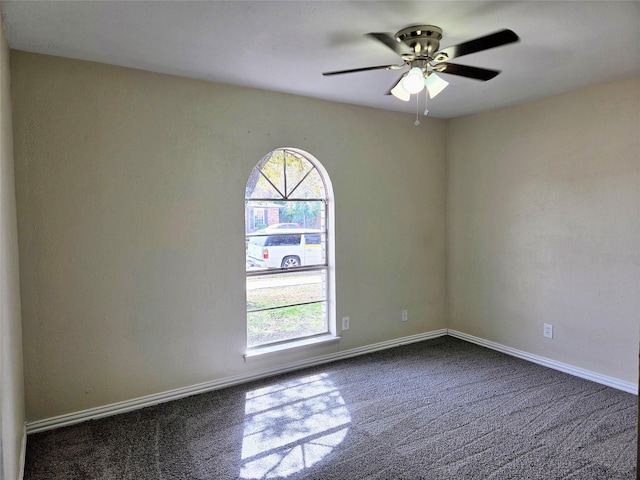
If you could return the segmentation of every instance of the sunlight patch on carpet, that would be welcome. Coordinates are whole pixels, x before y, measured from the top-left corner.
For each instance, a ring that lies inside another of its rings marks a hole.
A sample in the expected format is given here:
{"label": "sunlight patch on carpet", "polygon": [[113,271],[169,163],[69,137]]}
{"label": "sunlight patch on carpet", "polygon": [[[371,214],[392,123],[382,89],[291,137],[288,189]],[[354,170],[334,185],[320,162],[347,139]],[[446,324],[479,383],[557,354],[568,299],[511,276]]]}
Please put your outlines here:
{"label": "sunlight patch on carpet", "polygon": [[245,398],[245,419],[242,450],[242,464],[240,477],[244,479],[263,479],[287,476],[311,467],[332,452],[346,437],[351,419],[340,392],[329,378],[329,374],[323,373],[285,382],[248,392]]}

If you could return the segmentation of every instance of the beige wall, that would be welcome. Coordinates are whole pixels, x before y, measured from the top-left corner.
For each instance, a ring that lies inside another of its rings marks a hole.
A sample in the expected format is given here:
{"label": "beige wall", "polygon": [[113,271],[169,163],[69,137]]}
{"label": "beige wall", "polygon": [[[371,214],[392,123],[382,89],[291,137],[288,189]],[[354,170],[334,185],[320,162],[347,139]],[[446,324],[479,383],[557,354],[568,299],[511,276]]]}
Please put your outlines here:
{"label": "beige wall", "polygon": [[[637,362],[640,316],[640,79],[636,78],[576,91],[513,107],[451,120],[448,129],[448,268],[449,328],[635,384],[638,378]],[[554,324],[554,340],[542,338],[543,322]]]}
{"label": "beige wall", "polygon": [[[445,212],[445,121],[432,119],[415,128],[412,116],[192,80],[99,64],[12,51],[15,161],[20,243],[27,419],[35,420],[236,375],[257,372],[273,366],[445,327]],[[269,151],[282,146],[300,147],[320,160],[330,175],[335,197],[337,317],[351,316],[351,329],[334,345],[244,362],[245,334],[243,190],[252,167]],[[401,308],[409,309],[410,322],[400,322]]]}
{"label": "beige wall", "polygon": [[[12,51],[14,137],[20,245],[27,419],[37,420],[205,382],[256,372],[291,362],[446,327],[445,288],[449,287],[449,328],[629,382],[637,381],[640,268],[640,206],[638,118],[638,79],[622,81],[447,122],[431,119],[416,129],[410,116],[61,58]],[[248,172],[265,153],[282,145],[303,148],[320,160],[331,176],[336,202],[337,317],[351,316],[351,330],[343,333],[340,343],[245,362],[243,194]],[[542,338],[542,322],[554,324],[555,339]],[[448,274],[445,251],[445,214],[448,218]],[[410,322],[400,322],[400,309],[409,308]]]}
{"label": "beige wall", "polygon": [[9,480],[19,478],[22,462],[22,446],[24,438],[24,408],[19,280],[15,190],[14,185],[14,169],[9,71],[9,52],[3,30],[2,21],[0,21],[0,429],[0,478]]}

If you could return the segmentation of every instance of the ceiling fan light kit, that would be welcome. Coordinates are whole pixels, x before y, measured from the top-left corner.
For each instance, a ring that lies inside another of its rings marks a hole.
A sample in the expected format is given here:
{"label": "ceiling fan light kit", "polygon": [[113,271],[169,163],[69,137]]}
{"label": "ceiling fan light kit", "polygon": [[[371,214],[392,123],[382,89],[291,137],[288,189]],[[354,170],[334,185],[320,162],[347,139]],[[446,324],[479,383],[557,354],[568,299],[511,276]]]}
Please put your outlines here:
{"label": "ceiling fan light kit", "polygon": [[396,98],[402,101],[406,102],[410,100],[411,94],[402,86],[402,82],[398,82],[395,87],[392,88],[390,92]]}
{"label": "ceiling fan light kit", "polygon": [[428,97],[432,99],[445,89],[450,83],[440,77],[433,71],[425,73],[418,69],[415,73],[413,80],[416,80],[416,76],[418,76],[417,81],[421,83],[416,86],[416,91],[412,91],[408,86],[406,82],[407,78],[411,75],[411,71],[406,75],[391,89],[390,93],[399,100],[405,101],[409,101],[411,94],[419,93],[422,89],[426,87]]}
{"label": "ceiling fan light kit", "polygon": [[423,70],[418,67],[413,67],[401,81],[403,88],[410,94],[416,94],[420,92],[425,86],[425,82]]}
{"label": "ceiling fan light kit", "polygon": [[[401,57],[402,63],[328,72],[322,74],[326,76],[376,70],[397,70],[409,66],[409,71],[402,74],[400,78],[387,93],[402,101],[409,101],[412,94],[418,95],[426,86],[426,96],[433,99],[450,83],[438,76],[435,72],[460,76],[486,82],[498,75],[500,71],[452,63],[447,60],[517,42],[519,38],[513,31],[506,29],[440,50],[440,42],[443,33],[441,28],[433,25],[417,25],[404,28],[394,35],[386,33],[370,33],[366,35],[385,45]],[[425,115],[429,112],[425,107]]]}
{"label": "ceiling fan light kit", "polygon": [[429,74],[425,82],[426,87],[429,94],[429,97],[433,99],[436,96],[448,86],[450,83],[440,77],[434,72],[432,70]]}

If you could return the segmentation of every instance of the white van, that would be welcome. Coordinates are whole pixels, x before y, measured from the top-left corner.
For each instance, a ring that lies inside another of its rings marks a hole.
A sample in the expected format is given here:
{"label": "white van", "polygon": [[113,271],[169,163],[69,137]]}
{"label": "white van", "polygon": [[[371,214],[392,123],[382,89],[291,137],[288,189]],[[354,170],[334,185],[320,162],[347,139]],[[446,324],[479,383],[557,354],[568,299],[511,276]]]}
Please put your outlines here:
{"label": "white van", "polygon": [[271,230],[267,229],[255,232],[249,239],[247,247],[247,261],[250,265],[262,268],[288,268],[302,266],[324,264],[324,258],[322,244],[322,235],[320,230],[298,229]]}

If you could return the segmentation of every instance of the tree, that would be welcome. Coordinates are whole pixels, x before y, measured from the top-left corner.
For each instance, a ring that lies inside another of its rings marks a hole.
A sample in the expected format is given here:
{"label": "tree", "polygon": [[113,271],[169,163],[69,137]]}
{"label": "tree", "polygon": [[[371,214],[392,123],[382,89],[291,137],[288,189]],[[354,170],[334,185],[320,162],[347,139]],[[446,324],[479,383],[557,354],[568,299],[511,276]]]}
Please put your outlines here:
{"label": "tree", "polygon": [[284,207],[281,211],[281,221],[286,222],[298,223],[303,228],[320,228],[320,216],[322,209],[322,201],[288,201],[290,202],[285,202]]}

